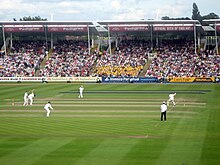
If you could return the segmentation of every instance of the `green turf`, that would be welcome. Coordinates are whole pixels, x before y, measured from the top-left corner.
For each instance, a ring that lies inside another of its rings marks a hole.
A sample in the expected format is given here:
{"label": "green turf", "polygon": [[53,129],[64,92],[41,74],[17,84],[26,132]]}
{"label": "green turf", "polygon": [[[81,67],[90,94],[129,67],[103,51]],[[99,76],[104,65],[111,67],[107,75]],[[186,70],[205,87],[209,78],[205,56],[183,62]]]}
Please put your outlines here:
{"label": "green turf", "polygon": [[[151,164],[176,165],[211,165],[220,164],[220,104],[219,100],[220,96],[220,84],[83,84],[85,89],[84,95],[84,99],[78,99],[78,89],[81,84],[62,83],[58,84],[54,83],[43,84],[37,83],[0,83],[0,165],[46,165],[50,164],[57,165],[143,165]],[[160,105],[162,101],[167,100],[169,92],[177,92],[176,98],[177,106],[169,106],[169,110],[167,116],[167,122],[160,122]],[[26,90],[30,91],[34,88],[36,95],[33,106],[22,107],[23,101],[23,95]],[[46,118],[43,106],[47,101],[51,101],[54,108],[50,118]]]}

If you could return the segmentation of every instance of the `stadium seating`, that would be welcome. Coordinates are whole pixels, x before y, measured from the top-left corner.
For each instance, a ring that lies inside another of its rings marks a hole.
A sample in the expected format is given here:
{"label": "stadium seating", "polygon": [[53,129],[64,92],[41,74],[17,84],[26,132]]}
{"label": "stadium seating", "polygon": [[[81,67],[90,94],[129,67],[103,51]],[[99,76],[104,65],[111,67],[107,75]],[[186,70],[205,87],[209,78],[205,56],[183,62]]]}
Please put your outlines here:
{"label": "stadium seating", "polygon": [[107,53],[102,55],[98,60],[96,66],[96,74],[100,76],[130,76],[135,77],[133,76],[138,76],[146,62],[147,62],[148,56],[148,52],[150,51],[149,44],[148,42],[136,40],[131,40],[129,41],[124,41],[120,43],[120,44],[112,55]]}
{"label": "stadium seating", "polygon": [[220,70],[219,66],[220,60],[220,56],[216,54],[211,51],[202,51],[198,54],[195,54],[193,48],[194,47],[192,43],[188,42],[179,42],[182,44],[174,45],[176,44],[172,45],[167,44],[162,46],[157,49],[157,56],[153,59],[151,64],[149,67],[145,76],[156,77],[211,77],[215,77],[220,75]]}
{"label": "stadium seating", "polygon": [[[73,76],[89,76],[93,75],[98,76],[122,76],[135,77],[139,75],[148,60],[148,53],[152,51],[149,42],[141,40],[129,40],[121,41],[112,54],[107,53],[99,54],[96,52],[89,54],[87,43],[86,41],[67,41],[62,40],[57,42],[54,46],[51,57],[46,62],[44,67],[40,69],[41,62],[46,59],[46,47],[44,42],[40,41],[13,41],[13,46],[7,56],[1,56],[0,61],[0,77],[13,77],[18,76],[31,77],[36,76],[36,70],[40,70],[39,76],[49,77],[54,76],[66,77]],[[156,54],[149,66],[145,74],[146,77],[215,77],[220,76],[220,70],[219,66],[220,62],[220,56],[210,51],[201,50],[198,54],[194,54],[194,45],[192,41],[182,40],[163,40],[154,51]]]}
{"label": "stadium seating", "polygon": [[0,70],[0,77],[13,77],[18,76],[31,77],[35,76],[36,69],[37,70],[38,70],[41,63],[44,58],[45,54],[46,46],[45,48],[44,42],[38,41],[13,41],[13,46],[9,51],[8,55],[3,57],[2,58],[3,63]]}
{"label": "stadium seating", "polygon": [[52,77],[52,76],[56,77],[58,76],[63,77],[76,76],[76,77],[80,76],[84,77],[85,76],[90,76],[90,72],[96,60],[97,56],[96,54],[89,54],[88,48],[87,47],[87,43],[83,41],[59,41],[54,47],[52,55],[48,60],[44,68],[40,70],[40,76],[48,77]]}

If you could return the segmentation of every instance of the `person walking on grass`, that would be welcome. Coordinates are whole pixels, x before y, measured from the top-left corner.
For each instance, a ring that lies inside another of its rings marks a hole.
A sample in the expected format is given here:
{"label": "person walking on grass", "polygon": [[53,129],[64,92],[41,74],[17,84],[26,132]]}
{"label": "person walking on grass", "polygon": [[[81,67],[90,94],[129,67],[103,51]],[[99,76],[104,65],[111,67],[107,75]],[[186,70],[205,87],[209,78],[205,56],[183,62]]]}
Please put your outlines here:
{"label": "person walking on grass", "polygon": [[79,96],[77,97],[82,98],[83,98],[83,95],[84,87],[81,85],[79,89]]}
{"label": "person walking on grass", "polygon": [[166,116],[167,106],[165,101],[164,100],[161,106],[160,105],[161,113],[161,121],[164,121],[162,120],[166,121]]}
{"label": "person walking on grass", "polygon": [[24,94],[24,101],[23,106],[27,106],[28,104],[28,93],[27,90]]}
{"label": "person walking on grass", "polygon": [[52,108],[51,103],[50,101],[46,104],[45,104],[44,108],[46,111],[46,117],[50,117],[50,113],[51,111],[49,110],[53,110],[53,106]]}
{"label": "person walking on grass", "polygon": [[167,106],[169,106],[169,102],[172,101],[172,102],[175,107],[176,104],[174,100],[174,98],[176,95],[176,93],[171,93],[170,95],[169,93],[169,98],[167,102]]}
{"label": "person walking on grass", "polygon": [[30,105],[34,104],[33,103],[33,98],[35,97],[34,90],[33,88],[31,95],[30,93],[28,96],[28,100],[30,101]]}

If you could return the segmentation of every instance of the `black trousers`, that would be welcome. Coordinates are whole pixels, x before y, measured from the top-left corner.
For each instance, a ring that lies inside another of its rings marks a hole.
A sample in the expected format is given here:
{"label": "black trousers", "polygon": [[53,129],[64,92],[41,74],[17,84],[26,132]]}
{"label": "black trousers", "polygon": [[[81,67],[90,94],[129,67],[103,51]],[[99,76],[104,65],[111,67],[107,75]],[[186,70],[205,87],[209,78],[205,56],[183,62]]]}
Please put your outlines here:
{"label": "black trousers", "polygon": [[166,110],[165,112],[161,112],[161,121],[163,121],[163,118],[165,122],[166,120]]}

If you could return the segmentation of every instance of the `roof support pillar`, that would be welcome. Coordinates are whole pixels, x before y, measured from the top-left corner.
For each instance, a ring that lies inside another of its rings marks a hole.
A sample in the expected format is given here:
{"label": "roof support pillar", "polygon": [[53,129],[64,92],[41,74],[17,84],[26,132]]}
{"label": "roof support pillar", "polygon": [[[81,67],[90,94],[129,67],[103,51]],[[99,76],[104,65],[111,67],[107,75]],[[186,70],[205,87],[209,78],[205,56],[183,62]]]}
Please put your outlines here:
{"label": "roof support pillar", "polygon": [[13,46],[13,40],[12,33],[10,33],[10,48],[14,47]]}
{"label": "roof support pillar", "polygon": [[88,33],[88,46],[89,56],[91,51],[90,44],[90,38],[89,25],[87,25]]}
{"label": "roof support pillar", "polygon": [[109,46],[109,50],[110,56],[112,54],[111,49],[111,41],[110,30],[109,23],[108,25],[108,40]]}
{"label": "roof support pillar", "polygon": [[4,25],[2,25],[2,31],[3,37],[4,47],[5,57],[7,54],[6,45],[5,34],[4,29]]}
{"label": "roof support pillar", "polygon": [[217,26],[215,21],[215,35],[216,49],[216,53],[219,54],[218,47],[218,41],[217,30]]}
{"label": "roof support pillar", "polygon": [[153,24],[151,24],[150,26],[150,30],[151,44],[151,50],[153,50]]}
{"label": "roof support pillar", "polygon": [[44,26],[45,36],[45,41],[46,51],[50,51],[48,49],[48,40],[47,29],[48,29],[46,25]]}
{"label": "roof support pillar", "polygon": [[196,32],[196,24],[194,22],[194,44],[195,54],[197,54],[197,46],[196,37],[197,39]]}
{"label": "roof support pillar", "polygon": [[53,49],[54,38],[53,33],[52,31],[51,33],[51,49]]}

